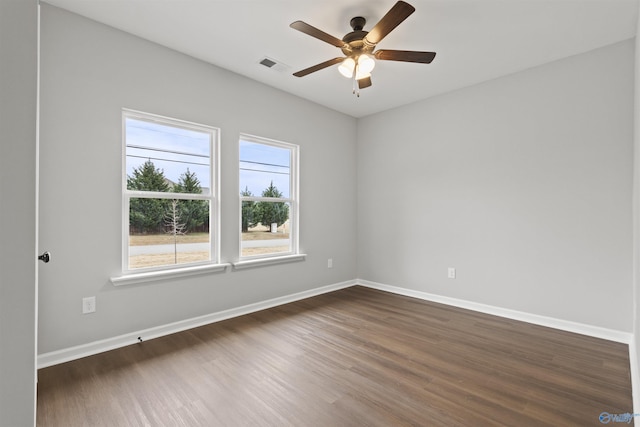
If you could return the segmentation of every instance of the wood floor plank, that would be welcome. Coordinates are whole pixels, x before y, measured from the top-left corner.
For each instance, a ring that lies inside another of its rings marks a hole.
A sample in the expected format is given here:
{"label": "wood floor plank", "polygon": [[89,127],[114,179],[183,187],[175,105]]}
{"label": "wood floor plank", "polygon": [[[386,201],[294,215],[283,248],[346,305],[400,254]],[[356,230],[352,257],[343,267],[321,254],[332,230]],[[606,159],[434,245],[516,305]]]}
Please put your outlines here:
{"label": "wood floor plank", "polygon": [[532,426],[599,426],[599,413],[633,413],[628,350],[625,345],[361,287],[353,287],[39,370],[37,421],[38,427],[111,426]]}

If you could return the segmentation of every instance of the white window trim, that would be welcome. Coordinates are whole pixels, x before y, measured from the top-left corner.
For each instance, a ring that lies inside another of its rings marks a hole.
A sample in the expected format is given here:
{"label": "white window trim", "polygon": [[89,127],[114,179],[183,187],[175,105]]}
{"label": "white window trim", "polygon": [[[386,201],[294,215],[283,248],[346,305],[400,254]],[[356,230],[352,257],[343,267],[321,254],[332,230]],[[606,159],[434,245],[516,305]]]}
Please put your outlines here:
{"label": "white window trim", "polygon": [[[289,203],[290,207],[290,220],[292,224],[290,231],[290,251],[271,254],[265,254],[249,256],[242,256],[242,232],[241,227],[238,227],[238,260],[232,263],[235,270],[264,265],[275,264],[304,260],[307,255],[299,253],[299,167],[300,149],[299,145],[244,133],[240,133],[238,140],[239,145],[241,140],[255,143],[269,145],[290,150],[290,198],[268,198],[256,196],[247,197],[243,197],[238,194],[238,208],[240,224],[242,220],[242,201],[268,201]],[[238,182],[240,182],[240,170],[238,166]]]}
{"label": "white window trim", "polygon": [[305,260],[307,255],[305,254],[291,254],[293,255],[274,256],[243,260],[234,262],[233,265],[234,270],[239,270],[270,265],[280,264],[301,261]]}
{"label": "white window trim", "polygon": [[[230,264],[220,263],[220,204],[219,200],[220,186],[220,169],[219,165],[220,153],[220,129],[212,126],[167,117],[149,113],[123,108],[122,113],[122,240],[122,258],[121,263],[122,275],[111,277],[110,281],[116,286],[145,282],[176,277],[181,277],[210,272],[217,272],[225,270]],[[126,158],[126,118],[150,121],[172,126],[212,133],[212,137],[210,142],[211,166],[210,182],[206,182],[210,190],[210,194],[133,191],[127,189]],[[129,200],[136,197],[151,198],[206,200],[210,202],[209,220],[211,260],[194,263],[162,266],[136,269],[129,269]]]}
{"label": "white window trim", "polygon": [[127,274],[110,278],[111,283],[115,286],[131,285],[145,283],[155,281],[186,277],[205,274],[224,272],[232,264],[226,263],[220,264],[192,265],[185,267],[179,267],[171,269],[144,272]]}

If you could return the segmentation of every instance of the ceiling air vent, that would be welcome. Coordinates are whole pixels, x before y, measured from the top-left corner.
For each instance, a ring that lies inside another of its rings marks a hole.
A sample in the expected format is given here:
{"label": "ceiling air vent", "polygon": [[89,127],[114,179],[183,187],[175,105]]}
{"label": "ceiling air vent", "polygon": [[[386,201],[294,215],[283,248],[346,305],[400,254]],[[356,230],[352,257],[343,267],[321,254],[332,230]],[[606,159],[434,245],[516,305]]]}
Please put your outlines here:
{"label": "ceiling air vent", "polygon": [[269,68],[272,68],[275,64],[276,66],[276,62],[271,60],[267,58],[264,58],[264,59],[260,61],[260,65],[261,64]]}
{"label": "ceiling air vent", "polygon": [[263,59],[258,62],[260,64],[266,67],[280,72],[284,72],[288,70],[289,70],[289,66],[281,62],[274,59],[268,57],[264,57]]}

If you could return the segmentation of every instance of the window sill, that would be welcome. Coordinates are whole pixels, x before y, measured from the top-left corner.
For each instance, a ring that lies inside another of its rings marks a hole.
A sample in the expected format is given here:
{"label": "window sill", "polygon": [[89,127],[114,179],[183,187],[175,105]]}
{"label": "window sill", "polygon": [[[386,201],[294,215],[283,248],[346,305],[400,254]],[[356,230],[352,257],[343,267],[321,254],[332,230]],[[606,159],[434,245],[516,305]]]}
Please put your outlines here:
{"label": "window sill", "polygon": [[251,268],[269,265],[280,264],[292,262],[302,261],[306,259],[306,254],[293,254],[295,255],[290,255],[275,257],[255,259],[240,261],[232,263],[234,270],[238,270]]}
{"label": "window sill", "polygon": [[115,286],[119,286],[144,283],[154,281],[165,280],[174,278],[185,277],[204,274],[222,272],[231,264],[225,263],[222,264],[211,264],[195,266],[166,270],[137,273],[127,274],[122,276],[110,278],[111,283]]}

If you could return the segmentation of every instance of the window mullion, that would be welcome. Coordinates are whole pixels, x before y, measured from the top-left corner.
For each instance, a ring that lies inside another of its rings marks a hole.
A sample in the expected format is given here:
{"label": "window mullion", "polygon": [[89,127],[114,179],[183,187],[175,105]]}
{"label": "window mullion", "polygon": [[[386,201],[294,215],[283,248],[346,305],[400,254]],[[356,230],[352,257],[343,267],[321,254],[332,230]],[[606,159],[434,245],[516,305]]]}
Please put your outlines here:
{"label": "window mullion", "polygon": [[245,196],[241,196],[241,201],[266,202],[273,202],[292,203],[294,199],[288,198],[277,198],[261,197]]}
{"label": "window mullion", "polygon": [[127,190],[126,193],[128,197],[156,199],[168,199],[191,200],[211,200],[212,196],[208,194],[194,193],[183,193],[163,192],[143,191],[131,190]]}

